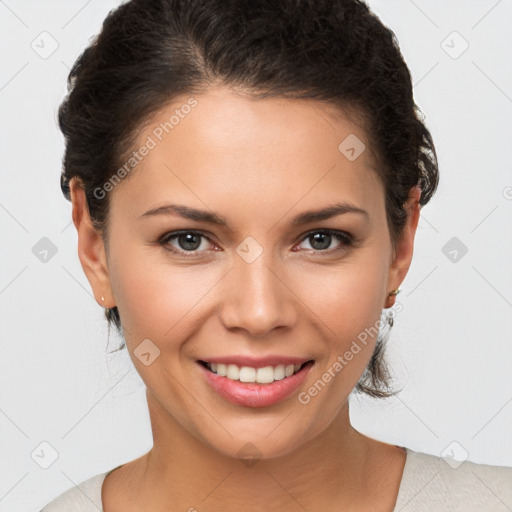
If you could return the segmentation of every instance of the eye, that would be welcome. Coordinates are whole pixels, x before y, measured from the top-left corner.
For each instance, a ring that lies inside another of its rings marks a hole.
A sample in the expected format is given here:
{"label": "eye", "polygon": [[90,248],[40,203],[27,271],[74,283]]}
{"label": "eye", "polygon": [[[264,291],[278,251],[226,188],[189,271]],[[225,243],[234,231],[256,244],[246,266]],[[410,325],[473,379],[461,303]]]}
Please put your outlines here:
{"label": "eye", "polygon": [[[161,245],[167,250],[189,257],[200,256],[202,252],[207,251],[208,242],[211,243],[208,237],[201,232],[195,231],[178,231],[165,234],[156,242]],[[313,252],[323,252],[330,253],[345,250],[353,244],[354,240],[352,236],[348,233],[341,231],[329,229],[320,229],[322,230],[311,231],[302,237],[301,243],[308,241]],[[337,238],[341,243],[333,249],[328,249],[333,241],[333,238]],[[203,240],[208,241],[203,244]]]}
{"label": "eye", "polygon": [[[321,230],[311,231],[302,238],[302,243],[308,241],[312,250],[315,252],[331,252],[342,251],[353,244],[353,237],[348,233],[342,231],[327,229],[323,229]],[[328,249],[333,240],[333,237],[341,241],[339,245],[333,249]]]}
{"label": "eye", "polygon": [[[202,239],[210,241],[202,232],[192,231],[182,231],[180,232],[173,232],[165,235],[157,242],[170,251],[186,255],[187,257],[194,256],[198,253],[208,250],[204,246],[208,244],[202,244]],[[175,241],[175,246],[170,242]]]}

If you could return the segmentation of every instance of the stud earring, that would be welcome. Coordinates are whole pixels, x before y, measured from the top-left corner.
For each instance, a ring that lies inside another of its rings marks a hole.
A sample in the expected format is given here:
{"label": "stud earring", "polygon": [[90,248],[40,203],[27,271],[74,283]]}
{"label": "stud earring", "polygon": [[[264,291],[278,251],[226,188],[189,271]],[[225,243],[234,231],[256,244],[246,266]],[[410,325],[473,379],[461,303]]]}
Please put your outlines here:
{"label": "stud earring", "polygon": [[401,289],[399,288],[395,290],[394,290],[390,292],[389,292],[388,296],[396,296],[399,292],[400,294]]}

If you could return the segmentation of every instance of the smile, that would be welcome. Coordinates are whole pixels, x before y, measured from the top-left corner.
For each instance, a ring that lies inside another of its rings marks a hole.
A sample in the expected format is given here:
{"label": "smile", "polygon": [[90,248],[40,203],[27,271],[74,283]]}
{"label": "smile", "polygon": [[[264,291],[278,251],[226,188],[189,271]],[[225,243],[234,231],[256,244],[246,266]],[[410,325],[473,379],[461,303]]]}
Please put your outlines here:
{"label": "smile", "polygon": [[250,383],[267,384],[290,377],[299,371],[307,362],[302,364],[293,364],[285,365],[267,366],[260,368],[256,368],[248,366],[240,366],[233,364],[211,363],[201,361],[201,363],[212,372],[218,375],[234,381],[238,381],[246,383]]}
{"label": "smile", "polygon": [[247,366],[239,366],[232,363],[226,364],[201,361],[197,361],[199,369],[211,389],[226,400],[237,405],[248,407],[264,407],[278,403],[291,395],[303,384],[311,368],[314,364],[314,360],[309,360],[301,364],[296,363],[287,365],[265,366],[258,368]]}

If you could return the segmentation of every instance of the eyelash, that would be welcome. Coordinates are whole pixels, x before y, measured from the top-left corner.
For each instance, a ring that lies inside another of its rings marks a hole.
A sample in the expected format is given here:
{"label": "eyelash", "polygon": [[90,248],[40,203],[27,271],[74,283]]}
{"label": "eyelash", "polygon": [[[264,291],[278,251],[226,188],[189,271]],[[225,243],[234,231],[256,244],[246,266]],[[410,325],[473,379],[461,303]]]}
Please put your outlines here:
{"label": "eyelash", "polygon": [[[319,229],[311,231],[302,236],[299,243],[302,243],[313,235],[319,233],[326,235],[335,236],[341,240],[342,244],[334,249],[319,250],[310,249],[311,252],[322,254],[333,254],[344,251],[348,248],[354,245],[354,237],[347,232],[325,228],[327,229]],[[184,230],[167,233],[156,242],[165,249],[176,254],[183,255],[188,258],[197,258],[201,251],[194,250],[190,251],[179,250],[169,245],[170,241],[182,235],[190,234],[197,235],[207,239],[211,243],[212,243],[208,236],[200,231],[188,231]]]}

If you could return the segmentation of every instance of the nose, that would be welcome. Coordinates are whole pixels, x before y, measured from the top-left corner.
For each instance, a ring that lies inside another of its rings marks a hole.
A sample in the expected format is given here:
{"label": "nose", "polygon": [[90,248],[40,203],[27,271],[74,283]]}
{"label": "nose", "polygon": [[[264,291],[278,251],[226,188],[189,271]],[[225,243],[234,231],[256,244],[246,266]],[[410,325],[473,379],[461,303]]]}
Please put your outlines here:
{"label": "nose", "polygon": [[293,292],[293,288],[284,274],[282,266],[273,265],[269,258],[264,257],[266,251],[250,264],[237,256],[234,265],[223,284],[220,313],[220,317],[223,324],[229,330],[243,330],[247,334],[254,337],[263,337],[279,327],[292,327],[296,321],[297,317],[296,297]]}

